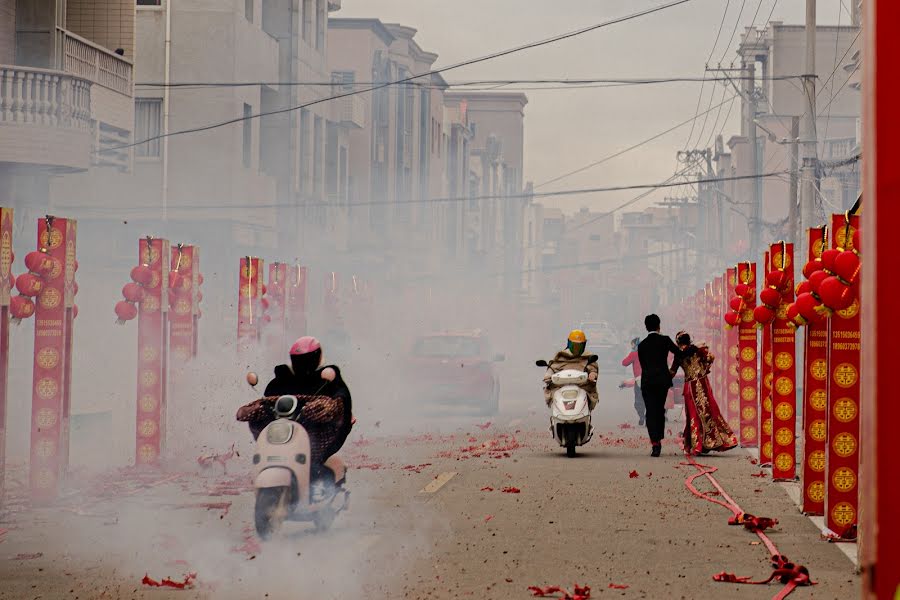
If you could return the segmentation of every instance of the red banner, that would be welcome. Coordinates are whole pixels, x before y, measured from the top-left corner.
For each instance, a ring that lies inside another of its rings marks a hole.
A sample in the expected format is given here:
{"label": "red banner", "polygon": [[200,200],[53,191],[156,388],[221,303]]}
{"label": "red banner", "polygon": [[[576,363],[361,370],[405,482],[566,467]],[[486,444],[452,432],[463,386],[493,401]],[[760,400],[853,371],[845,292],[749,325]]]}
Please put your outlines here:
{"label": "red banner", "polygon": [[259,341],[261,332],[261,322],[262,314],[260,302],[262,295],[264,268],[264,261],[259,258],[247,256],[240,259],[240,264],[238,298],[238,328],[237,332],[239,349],[244,349]]}
{"label": "red banner", "polygon": [[[758,447],[759,440],[758,429],[758,408],[759,402],[757,333],[753,312],[756,305],[755,293],[752,300],[744,303],[740,316],[739,333],[739,378],[741,389],[740,443],[742,447]],[[756,289],[756,263],[744,262],[738,264],[738,281]]]}
{"label": "red banner", "polygon": [[[811,515],[824,515],[826,450],[827,446],[827,400],[828,358],[828,325],[810,323],[805,326],[804,377],[804,405],[803,488],[802,511]],[[824,250],[826,232],[825,228],[808,229],[808,260],[819,258]]]}
{"label": "red banner", "polygon": [[[830,377],[828,383],[828,402],[829,406],[828,435],[829,445],[826,455],[826,527],[842,537],[856,537],[851,528],[858,523],[859,428],[861,326],[860,315],[860,302],[857,298],[851,306],[831,316],[829,326],[829,359]],[[852,235],[859,226],[859,216],[852,216],[848,224],[844,215],[832,215],[833,248],[853,249]]]}
{"label": "red banner", "polygon": [[289,269],[288,287],[286,294],[286,312],[285,317],[286,323],[285,327],[290,338],[296,338],[306,334],[307,286],[308,275],[307,268],[295,265]]}
{"label": "red banner", "polygon": [[[773,456],[773,443],[772,439],[773,429],[773,404],[772,393],[773,373],[772,360],[773,356],[772,349],[772,324],[762,327],[761,355],[760,370],[761,368],[760,403],[760,464],[771,465]],[[766,251],[763,260],[764,268],[763,289],[770,270],[770,253]]]}
{"label": "red banner", "polygon": [[288,281],[288,267],[286,263],[274,262],[268,266],[268,280],[266,297],[270,304],[267,313],[271,321],[266,325],[267,348],[275,355],[282,355],[288,345],[286,337],[286,312]]}
{"label": "red banner", "polygon": [[178,244],[171,248],[170,272],[169,279],[172,285],[170,290],[169,347],[176,369],[186,365],[196,355],[197,323],[199,284],[199,262],[200,256],[199,247],[185,244]]}
{"label": "red banner", "polygon": [[139,262],[149,267],[152,273],[152,281],[143,287],[145,293],[139,305],[138,322],[138,365],[135,462],[137,466],[158,466],[165,444],[167,373],[168,360],[165,334],[167,327],[169,300],[169,266],[170,248],[167,240],[147,236],[139,241]]}
{"label": "red banner", "polygon": [[39,220],[37,229],[38,249],[46,253],[54,263],[52,272],[43,277],[43,284],[35,305],[35,329],[30,464],[30,491],[33,500],[40,502],[52,500],[58,495],[59,487],[67,469],[68,413],[67,375],[70,357],[66,356],[67,334],[71,332],[74,290],[76,221],[48,216]]}
{"label": "red banner", "polygon": [[[715,357],[723,364],[727,364],[727,351],[725,347],[725,336],[721,326],[723,314],[722,309],[722,299],[724,287],[724,280],[721,276],[715,278],[712,283],[712,294],[709,313],[710,324],[715,326],[712,331],[712,346]],[[724,418],[728,420],[729,411],[726,388],[726,377],[727,371],[720,368],[712,369],[713,379],[713,390],[716,397],[721,403],[720,409]]]}
{"label": "red banner", "polygon": [[787,317],[787,310],[794,298],[794,254],[793,243],[775,243],[770,247],[771,269],[787,273],[787,281],[776,314],[772,329],[772,379],[770,383],[770,392],[774,408],[772,412],[773,434],[773,480],[796,480],[796,423],[797,417],[796,378],[796,356],[795,329],[790,326]]}
{"label": "red banner", "polygon": [[0,207],[0,508],[2,508],[5,495],[5,473],[6,419],[8,384],[10,303],[11,298],[9,282],[11,273],[13,254],[12,238],[13,234],[13,208]]}
{"label": "red banner", "polygon": [[[741,390],[739,369],[739,328],[732,328],[725,331],[725,345],[727,349],[727,354],[723,354],[725,361],[723,361],[727,393],[728,419],[729,425],[733,431],[740,432]],[[728,304],[733,294],[734,287],[737,282],[735,268],[731,268],[726,271],[724,292],[722,302],[722,315],[730,310]]]}

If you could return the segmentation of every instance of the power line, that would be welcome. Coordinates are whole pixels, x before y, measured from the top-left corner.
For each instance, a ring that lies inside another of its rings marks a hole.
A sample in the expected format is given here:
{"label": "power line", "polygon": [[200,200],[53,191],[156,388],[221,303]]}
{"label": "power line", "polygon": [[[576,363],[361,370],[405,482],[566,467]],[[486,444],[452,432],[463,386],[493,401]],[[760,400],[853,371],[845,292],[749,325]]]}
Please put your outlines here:
{"label": "power line", "polygon": [[411,76],[392,82],[388,82],[360,90],[351,91],[323,98],[299,105],[235,118],[213,124],[169,132],[127,144],[123,144],[99,150],[96,152],[112,152],[136,146],[163,138],[211,130],[247,120],[291,112],[333,100],[373,91],[401,83],[446,72],[463,67],[484,62],[523,51],[569,39],[603,28],[635,19],[691,2],[693,0],[673,0],[669,2],[627,15],[538,41],[529,43],[476,58],[464,61],[442,68]]}
{"label": "power line", "polygon": [[[699,118],[706,78],[706,69],[704,69],[704,76],[701,82],[701,86],[691,130],[683,148],[686,150],[690,145],[693,135],[696,123],[696,119]],[[706,61],[705,67],[708,66],[711,59],[715,51],[724,26],[731,0],[727,0],[718,31],[712,48]]]}
{"label": "power line", "polygon": [[[535,189],[543,187],[582,172],[609,161],[646,144],[682,127],[696,120],[698,115],[679,123],[674,126],[624,149],[584,166],[536,185]],[[725,103],[729,100],[725,100],[721,104],[710,108],[712,110]]]}

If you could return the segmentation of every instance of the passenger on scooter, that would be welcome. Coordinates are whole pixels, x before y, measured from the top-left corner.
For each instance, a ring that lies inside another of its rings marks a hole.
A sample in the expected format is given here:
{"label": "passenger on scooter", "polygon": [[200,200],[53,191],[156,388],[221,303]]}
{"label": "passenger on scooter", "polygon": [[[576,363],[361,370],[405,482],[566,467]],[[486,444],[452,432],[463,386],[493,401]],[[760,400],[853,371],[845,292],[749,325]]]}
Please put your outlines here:
{"label": "passenger on scooter", "polygon": [[596,361],[589,364],[588,359],[593,355],[585,353],[587,339],[583,331],[575,329],[569,333],[566,349],[559,351],[551,361],[543,379],[545,384],[545,401],[549,407],[552,400],[552,393],[554,386],[551,380],[553,373],[566,369],[574,369],[588,372],[588,382],[580,386],[586,391],[590,410],[594,410],[598,402],[597,382],[599,369]]}
{"label": "passenger on scooter", "polygon": [[286,395],[294,395],[303,397],[294,415],[289,417],[304,426],[310,438],[313,469],[319,469],[326,460],[340,449],[350,432],[353,423],[351,395],[338,367],[334,365],[322,366],[322,346],[316,338],[308,336],[297,339],[290,350],[291,365],[282,364],[275,367],[275,376],[265,388],[265,398],[241,407],[237,414],[237,421],[247,421],[255,440],[264,428],[276,418],[273,399]]}

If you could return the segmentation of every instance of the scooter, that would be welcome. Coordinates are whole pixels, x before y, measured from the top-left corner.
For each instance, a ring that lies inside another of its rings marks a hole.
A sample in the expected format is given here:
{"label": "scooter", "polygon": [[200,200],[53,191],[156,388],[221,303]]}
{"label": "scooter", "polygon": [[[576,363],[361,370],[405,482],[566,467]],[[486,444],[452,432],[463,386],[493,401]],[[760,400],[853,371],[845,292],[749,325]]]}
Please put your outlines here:
{"label": "scooter", "polygon": [[331,456],[325,461],[322,475],[312,480],[310,438],[305,428],[293,419],[301,408],[297,396],[285,395],[277,399],[273,408],[278,418],[260,432],[253,457],[255,469],[254,483],[256,490],[255,512],[255,529],[261,539],[268,539],[286,520],[313,523],[317,531],[328,530],[338,513],[348,509],[350,493],[346,488],[346,466],[338,456]]}
{"label": "scooter", "polygon": [[[553,390],[550,406],[550,429],[553,436],[560,446],[565,447],[568,458],[576,456],[576,447],[588,443],[592,437],[591,412],[586,391],[580,386],[588,382],[588,372],[570,368],[553,372],[551,383],[558,388]],[[540,367],[552,368],[546,360],[538,360],[535,364]],[[588,358],[587,364],[592,364],[599,358],[595,355]]]}

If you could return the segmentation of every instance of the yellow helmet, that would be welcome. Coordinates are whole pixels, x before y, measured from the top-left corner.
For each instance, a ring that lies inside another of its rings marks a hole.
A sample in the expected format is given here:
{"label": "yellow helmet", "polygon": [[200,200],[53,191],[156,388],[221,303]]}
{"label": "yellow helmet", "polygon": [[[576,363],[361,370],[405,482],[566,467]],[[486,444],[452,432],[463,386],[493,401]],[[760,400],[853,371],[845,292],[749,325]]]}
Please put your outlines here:
{"label": "yellow helmet", "polygon": [[581,330],[576,329],[571,331],[568,337],[567,349],[575,356],[581,356],[586,348],[586,343],[587,339],[585,333]]}

